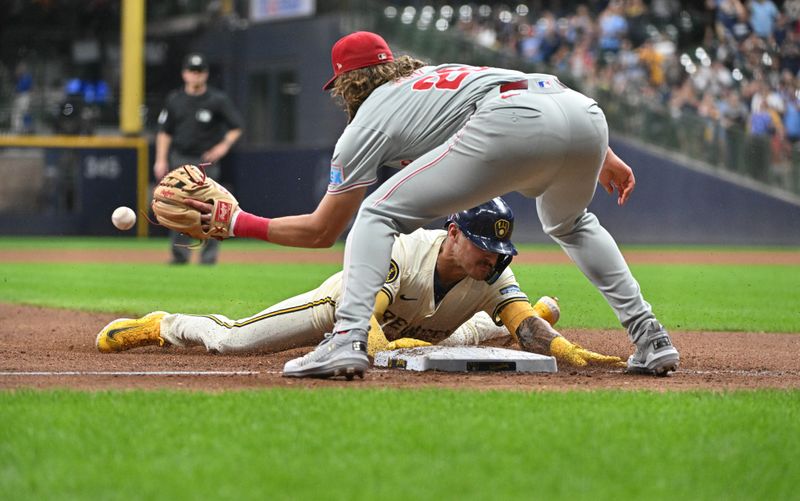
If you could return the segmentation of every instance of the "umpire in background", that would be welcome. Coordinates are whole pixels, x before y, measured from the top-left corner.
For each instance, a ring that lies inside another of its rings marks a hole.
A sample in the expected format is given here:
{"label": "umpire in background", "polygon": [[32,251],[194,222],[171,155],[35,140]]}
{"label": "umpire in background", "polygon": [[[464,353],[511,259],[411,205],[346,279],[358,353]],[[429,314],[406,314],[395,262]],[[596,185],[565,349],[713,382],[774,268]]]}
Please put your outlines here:
{"label": "umpire in background", "polygon": [[[211,163],[206,169],[207,174],[216,180],[220,179],[220,161],[242,134],[242,117],[228,96],[220,90],[208,86],[209,68],[205,57],[198,53],[190,53],[185,58],[182,69],[183,87],[170,93],[158,118],[159,130],[156,139],[156,155],[153,174],[158,182],[169,170],[185,164]],[[191,255],[191,238],[171,230],[172,264],[187,264]],[[200,264],[215,264],[219,253],[219,241],[210,238],[202,248]]]}

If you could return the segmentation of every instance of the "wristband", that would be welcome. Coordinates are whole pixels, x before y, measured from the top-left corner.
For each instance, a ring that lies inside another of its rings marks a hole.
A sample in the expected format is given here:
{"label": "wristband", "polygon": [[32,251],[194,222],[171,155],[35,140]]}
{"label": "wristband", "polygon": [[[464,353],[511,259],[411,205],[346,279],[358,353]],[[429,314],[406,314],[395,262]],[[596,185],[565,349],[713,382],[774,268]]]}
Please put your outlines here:
{"label": "wristband", "polygon": [[268,230],[270,219],[257,216],[240,209],[235,218],[233,224],[233,235],[237,237],[250,238],[254,238],[269,242],[268,235]]}

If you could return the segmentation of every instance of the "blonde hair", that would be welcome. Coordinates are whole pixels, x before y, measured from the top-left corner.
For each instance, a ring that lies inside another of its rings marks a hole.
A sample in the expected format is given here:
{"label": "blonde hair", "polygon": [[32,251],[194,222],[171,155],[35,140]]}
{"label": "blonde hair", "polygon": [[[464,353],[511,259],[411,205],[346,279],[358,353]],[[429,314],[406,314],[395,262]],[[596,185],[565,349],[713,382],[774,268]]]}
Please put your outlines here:
{"label": "blonde hair", "polygon": [[352,121],[359,107],[376,88],[387,82],[410,76],[417,69],[427,64],[423,61],[404,55],[390,62],[349,71],[339,76],[335,81],[331,93],[333,97],[339,99],[348,116],[348,122]]}

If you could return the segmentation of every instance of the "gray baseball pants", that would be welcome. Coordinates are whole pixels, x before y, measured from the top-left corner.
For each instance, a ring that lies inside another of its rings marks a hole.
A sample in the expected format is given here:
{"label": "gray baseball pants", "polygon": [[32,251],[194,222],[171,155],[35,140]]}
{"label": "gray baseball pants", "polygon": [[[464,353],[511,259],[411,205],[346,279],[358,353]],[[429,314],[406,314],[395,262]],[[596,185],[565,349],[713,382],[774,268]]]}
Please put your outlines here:
{"label": "gray baseball pants", "polygon": [[357,329],[368,330],[375,296],[387,276],[393,237],[399,233],[408,233],[439,217],[470,208],[497,196],[515,191],[536,199],[539,217],[544,231],[557,242],[603,295],[635,343],[641,334],[643,323],[654,316],[615,241],[586,208],[592,199],[608,144],[608,130],[605,115],[594,100],[555,83],[549,88],[539,88],[532,79],[529,89],[502,94],[494,90],[479,104],[475,113],[459,131],[445,143],[419,158],[385,182],[363,202],[347,240],[345,252],[343,294],[336,315],[335,332]]}

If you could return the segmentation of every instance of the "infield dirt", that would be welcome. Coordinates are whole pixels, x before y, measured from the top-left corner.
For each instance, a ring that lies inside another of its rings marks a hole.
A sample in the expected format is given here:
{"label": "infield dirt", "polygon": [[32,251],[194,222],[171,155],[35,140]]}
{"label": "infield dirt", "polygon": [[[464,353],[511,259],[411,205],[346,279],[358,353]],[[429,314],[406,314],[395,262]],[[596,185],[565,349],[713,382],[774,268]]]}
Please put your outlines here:
{"label": "infield dirt", "polygon": [[[705,389],[717,390],[777,388],[800,389],[800,367],[796,361],[800,349],[800,334],[724,332],[671,332],[674,343],[681,353],[681,369],[666,378],[630,375],[616,369],[560,367],[558,374],[529,375],[505,373],[418,373],[394,369],[371,370],[364,379],[351,381],[291,379],[281,377],[281,369],[286,361],[308,350],[304,348],[273,354],[255,353],[239,355],[208,354],[204,349],[146,348],[115,354],[100,354],[94,347],[95,336],[100,329],[119,315],[93,313],[0,303],[0,389],[39,388],[58,388],[92,390],[117,389],[181,389],[214,391],[274,387],[297,387],[408,388],[434,387],[491,390],[497,389],[526,391],[619,389],[664,391]],[[633,350],[622,328],[614,331],[563,329],[564,336],[590,349],[626,358]],[[30,252],[18,253],[0,252],[0,261],[115,261],[119,258],[79,250],[72,256],[63,252],[39,253],[34,259]],[[715,262],[745,262],[755,264],[798,264],[797,253],[752,253],[716,253]],[[665,253],[660,261],[655,252],[642,257],[626,252],[628,262],[707,262],[709,253]],[[281,253],[223,252],[222,262],[272,262],[285,260]],[[246,372],[251,374],[226,376],[214,375],[100,375],[87,373],[120,372],[155,372],[159,371],[213,372]],[[341,262],[341,252],[312,252],[304,254],[306,262]],[[163,252],[137,253],[137,261],[160,262],[164,256]],[[75,375],[19,375],[24,372],[51,373],[71,372]],[[539,262],[563,259],[539,255]],[[298,262],[296,252],[291,261]]]}

